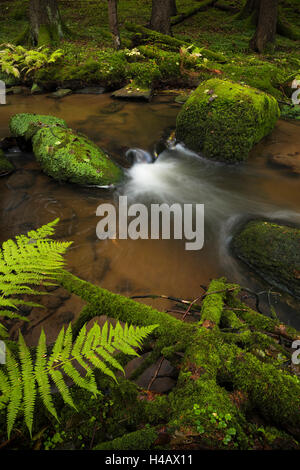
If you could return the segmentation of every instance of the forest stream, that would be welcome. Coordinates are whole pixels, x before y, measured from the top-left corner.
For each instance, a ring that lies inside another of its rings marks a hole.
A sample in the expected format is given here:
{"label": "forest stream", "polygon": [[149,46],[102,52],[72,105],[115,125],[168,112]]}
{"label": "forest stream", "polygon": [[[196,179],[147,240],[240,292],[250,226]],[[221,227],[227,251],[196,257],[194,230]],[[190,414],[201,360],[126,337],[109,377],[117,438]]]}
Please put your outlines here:
{"label": "forest stream", "polygon": [[[211,279],[224,276],[231,281],[258,292],[271,288],[233,257],[229,247],[232,234],[242,221],[256,217],[300,225],[300,194],[299,177],[270,163],[270,156],[295,154],[300,148],[300,126],[295,122],[279,120],[271,134],[254,147],[247,163],[239,165],[226,165],[209,161],[189,151],[179,144],[161,152],[161,143],[174,129],[180,105],[175,104],[173,94],[157,95],[151,103],[113,101],[109,94],[97,95],[74,94],[61,100],[51,100],[44,95],[32,96],[8,96],[8,106],[2,106],[0,116],[0,139],[9,135],[8,123],[12,114],[27,112],[52,115],[65,119],[69,126],[84,133],[108,153],[122,166],[127,168],[126,180],[121,187],[107,189],[81,187],[70,184],[61,184],[42,173],[32,154],[13,148],[6,154],[15,164],[17,172],[2,178],[1,217],[1,243],[9,238],[60,218],[56,237],[60,240],[70,240],[74,242],[67,255],[68,269],[82,278],[117,293],[129,296],[160,294],[194,300],[202,291],[201,286],[208,286]],[[198,251],[185,251],[185,240],[99,240],[96,235],[96,209],[102,202],[116,202],[117,194],[124,194],[136,202],[201,203],[205,204],[205,247]],[[287,324],[300,329],[299,303],[283,293],[280,298],[271,294],[272,303],[279,318]],[[124,155],[129,148],[141,148],[153,155],[158,152],[158,159],[152,164],[138,163],[131,167]],[[160,310],[166,310],[169,306],[164,300],[142,299]],[[266,315],[270,313],[268,294],[261,296],[261,309]],[[38,327],[36,334],[51,324],[51,317]],[[80,308],[72,303],[64,310],[78,312]],[[55,316],[66,314],[62,309],[57,309]],[[34,337],[29,335],[28,341],[34,343]]]}

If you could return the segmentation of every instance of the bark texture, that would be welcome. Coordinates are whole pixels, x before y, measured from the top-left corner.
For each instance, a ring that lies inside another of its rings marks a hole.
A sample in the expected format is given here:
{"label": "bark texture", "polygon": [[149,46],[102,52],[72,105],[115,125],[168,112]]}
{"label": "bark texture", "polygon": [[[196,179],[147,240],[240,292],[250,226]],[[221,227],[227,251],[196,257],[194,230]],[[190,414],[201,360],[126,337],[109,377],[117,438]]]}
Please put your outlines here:
{"label": "bark texture", "polygon": [[252,49],[261,53],[268,47],[274,45],[275,41],[277,25],[278,17],[278,0],[261,0],[259,7],[259,13],[257,26],[255,34],[250,42],[250,46]]}
{"label": "bark texture", "polygon": [[30,0],[29,7],[30,35],[31,33],[32,42],[36,45],[40,46],[52,44],[53,41],[57,41],[64,37],[63,29],[63,25],[58,7],[57,0]]}
{"label": "bark texture", "polygon": [[166,34],[170,34],[171,24],[170,20],[171,14],[171,0],[152,0],[152,11],[150,23],[150,28],[161,33]]}
{"label": "bark texture", "polygon": [[119,49],[121,47],[121,43],[119,29],[118,23],[117,0],[108,0],[108,14],[110,30],[113,38],[113,41],[115,49]]}

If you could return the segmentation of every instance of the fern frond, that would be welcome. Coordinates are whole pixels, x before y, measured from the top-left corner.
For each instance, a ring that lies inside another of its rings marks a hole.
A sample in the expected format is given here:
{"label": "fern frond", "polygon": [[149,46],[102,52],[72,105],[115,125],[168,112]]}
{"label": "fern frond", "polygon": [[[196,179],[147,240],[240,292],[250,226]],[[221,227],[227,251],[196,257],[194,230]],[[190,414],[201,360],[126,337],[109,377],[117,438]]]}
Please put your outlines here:
{"label": "fern frond", "polygon": [[33,413],[34,407],[36,394],[35,379],[33,364],[30,352],[24,341],[21,331],[19,334],[19,355],[21,363],[22,380],[24,387],[24,393],[23,397],[24,409],[25,422],[28,428],[31,436],[32,432]]}
{"label": "fern frond", "polygon": [[[119,323],[114,327],[105,323],[102,329],[96,322],[88,333],[84,324],[74,343],[70,324],[66,330],[62,328],[52,348],[51,355],[47,354],[46,336],[42,329],[36,351],[35,363],[26,344],[20,332],[18,359],[9,351],[7,355],[7,363],[0,372],[0,408],[4,406],[7,408],[7,418],[8,436],[10,434],[20,409],[24,411],[25,422],[31,435],[33,422],[35,401],[38,392],[45,407],[57,420],[58,418],[51,395],[51,380],[56,387],[65,403],[76,409],[66,379],[71,379],[73,383],[95,395],[99,393],[94,374],[94,368],[96,368],[116,381],[116,377],[113,369],[124,371],[122,366],[113,355],[118,351],[133,355],[138,355],[134,348],[140,346],[143,339],[155,329],[156,325],[145,327],[132,327],[127,325],[123,328]],[[80,373],[76,366],[76,360],[84,369],[84,374]]]}
{"label": "fern frond", "polygon": [[8,437],[10,437],[11,431],[21,407],[23,391],[23,386],[22,379],[20,371],[19,366],[12,353],[7,348],[6,357],[6,362],[8,377],[10,384],[10,395],[8,404],[7,409],[7,427]]}

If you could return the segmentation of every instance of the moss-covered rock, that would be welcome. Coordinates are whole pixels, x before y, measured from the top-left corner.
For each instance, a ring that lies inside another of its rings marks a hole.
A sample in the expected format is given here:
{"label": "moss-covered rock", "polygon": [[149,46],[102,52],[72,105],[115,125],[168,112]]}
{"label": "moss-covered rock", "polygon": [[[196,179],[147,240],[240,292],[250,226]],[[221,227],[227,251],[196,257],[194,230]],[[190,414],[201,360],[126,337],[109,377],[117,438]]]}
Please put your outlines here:
{"label": "moss-covered rock", "polygon": [[5,156],[3,150],[0,149],[0,176],[5,175],[10,173],[14,170],[14,166]]}
{"label": "moss-covered rock", "polygon": [[245,226],[241,232],[236,235],[233,241],[233,247],[235,254],[257,272],[266,280],[272,284],[279,287],[300,298],[300,230],[295,228],[264,221],[252,221]]}
{"label": "moss-covered rock", "polygon": [[176,136],[178,140],[183,141],[190,149],[203,152],[207,158],[228,162],[238,162],[247,159],[250,149],[272,130],[280,114],[277,102],[274,98],[256,89],[229,81],[217,79],[211,79],[201,84],[192,94],[183,107],[177,118]]}
{"label": "moss-covered rock", "polygon": [[43,126],[56,126],[67,127],[66,122],[62,119],[49,115],[44,115],[25,113],[20,113],[13,116],[10,121],[10,130],[13,136],[20,138],[25,138],[25,140],[30,140],[37,131]]}
{"label": "moss-covered rock", "polygon": [[106,185],[116,183],[122,178],[122,170],[99,148],[85,136],[74,132],[73,130],[61,127],[43,127],[33,137],[32,141],[33,145],[33,150],[37,160],[41,165],[45,173],[60,181],[66,181],[79,184],[83,184]]}

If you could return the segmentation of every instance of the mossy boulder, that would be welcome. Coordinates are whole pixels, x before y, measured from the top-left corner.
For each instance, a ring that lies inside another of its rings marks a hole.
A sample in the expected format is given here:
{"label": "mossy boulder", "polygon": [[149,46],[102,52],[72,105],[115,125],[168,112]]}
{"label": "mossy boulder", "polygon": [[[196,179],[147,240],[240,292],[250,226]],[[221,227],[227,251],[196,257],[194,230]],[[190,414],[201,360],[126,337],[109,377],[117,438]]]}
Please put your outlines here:
{"label": "mossy boulder", "polygon": [[297,297],[300,297],[300,229],[295,228],[264,221],[251,221],[233,238],[233,249],[238,258],[246,263],[262,277],[271,284],[279,287]]}
{"label": "mossy boulder", "polygon": [[61,127],[43,127],[33,137],[32,141],[33,145],[33,150],[37,160],[41,165],[44,172],[59,181],[66,181],[79,184],[102,185],[106,185],[119,182],[122,176],[122,170],[110,159],[108,155],[82,134],[75,133],[72,129]]}
{"label": "mossy boulder", "polygon": [[33,136],[41,127],[46,126],[56,126],[67,127],[66,122],[62,119],[49,115],[43,115],[27,113],[20,113],[13,116],[10,121],[10,130],[13,136],[19,138],[23,138],[26,140],[30,140]]}
{"label": "mossy boulder", "polygon": [[252,87],[218,79],[210,79],[199,86],[192,94],[183,107],[177,118],[176,135],[177,139],[184,142],[191,150],[203,152],[206,158],[228,162],[240,162],[246,160],[252,147],[271,132],[280,114],[277,102],[273,97]]}
{"label": "mossy boulder", "polygon": [[0,149],[0,176],[6,175],[10,173],[14,170],[14,166],[5,156],[3,150]]}

